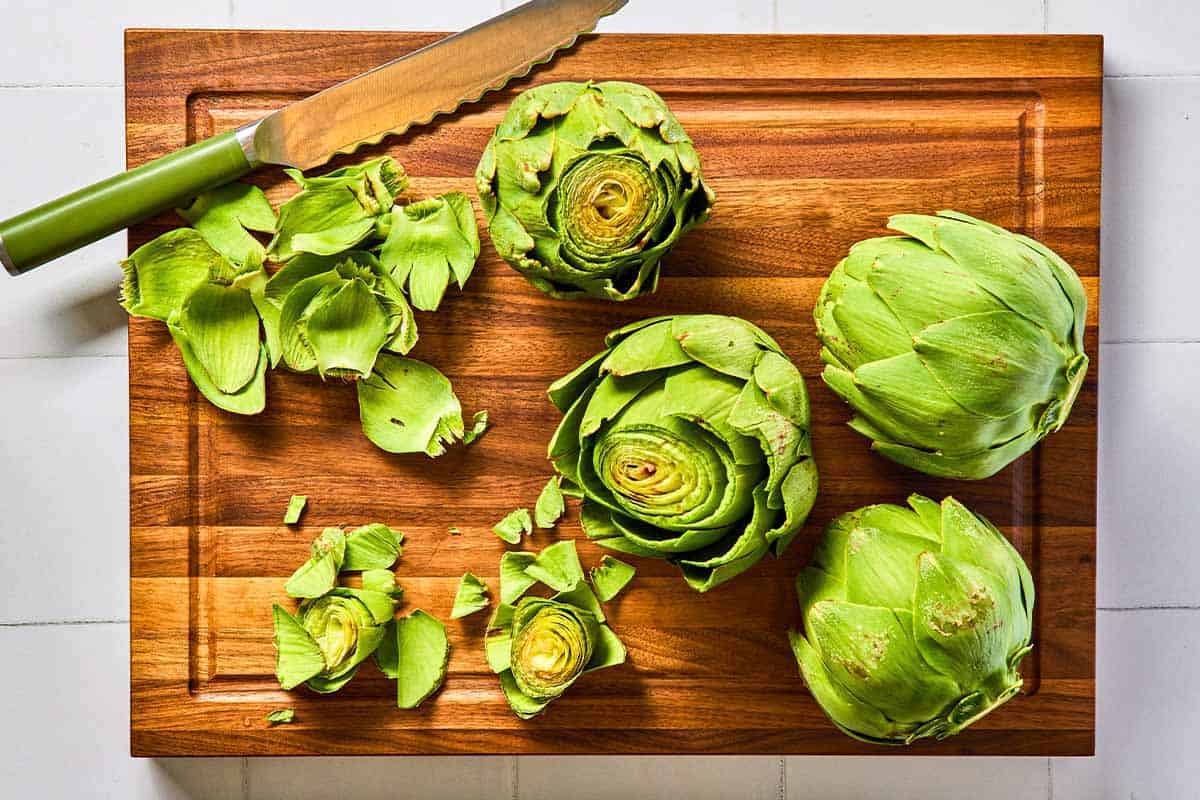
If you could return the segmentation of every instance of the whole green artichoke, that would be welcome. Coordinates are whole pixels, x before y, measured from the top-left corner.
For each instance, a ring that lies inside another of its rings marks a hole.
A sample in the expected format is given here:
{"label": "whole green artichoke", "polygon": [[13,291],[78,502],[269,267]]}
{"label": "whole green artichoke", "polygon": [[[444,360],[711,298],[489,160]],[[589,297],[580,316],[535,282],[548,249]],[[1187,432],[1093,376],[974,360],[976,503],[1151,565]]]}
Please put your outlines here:
{"label": "whole green artichoke", "polygon": [[809,407],[802,376],[769,336],[752,324],[737,318],[712,315],[654,317],[610,333],[605,350],[550,386],[549,397],[565,415],[550,444],[548,453],[558,471],[581,489],[585,500],[580,519],[586,534],[601,545],[630,554],[671,560],[680,566],[689,585],[702,593],[755,565],[769,549],[780,556],[799,532],[817,495],[817,473],[809,442]]}
{"label": "whole green artichoke", "polygon": [[1035,593],[1031,574],[1018,553],[995,527],[949,496],[940,504],[916,494],[908,499],[911,510],[893,505],[872,505],[838,517],[828,526],[810,564],[796,579],[805,633],[789,632],[804,681],[823,710],[840,729],[856,739],[883,744],[908,744],[923,737],[947,738],[1013,698],[1023,685],[1017,667],[1030,648]]}
{"label": "whole green artichoke", "polygon": [[937,216],[900,215],[890,218],[889,228],[905,235],[872,239],[856,244],[823,286],[814,312],[825,364],[824,381],[856,411],[850,426],[872,440],[874,449],[895,461],[931,475],[970,479],[990,477],[1065,423],[1090,363],[1083,346],[1087,300],[1080,279],[1067,263],[1039,242],[956,212],[944,211]]}
{"label": "whole green artichoke", "polygon": [[583,83],[560,82],[539,86],[522,93],[512,104],[484,151],[475,177],[493,243],[500,255],[539,289],[557,298],[595,297],[614,300],[627,300],[656,289],[660,260],[686,230],[707,219],[715,196],[703,182],[698,155],[677,119],[658,95],[644,86],[625,82]]}

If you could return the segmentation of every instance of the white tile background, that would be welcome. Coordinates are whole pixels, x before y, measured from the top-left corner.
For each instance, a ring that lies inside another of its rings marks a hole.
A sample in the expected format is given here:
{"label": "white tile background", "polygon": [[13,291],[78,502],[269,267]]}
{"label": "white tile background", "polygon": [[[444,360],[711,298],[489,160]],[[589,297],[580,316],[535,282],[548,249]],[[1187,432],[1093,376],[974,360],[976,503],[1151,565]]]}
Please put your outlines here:
{"label": "white tile background", "polygon": [[[1193,311],[1200,280],[1190,242],[1200,201],[1200,47],[1200,5],[1192,0],[939,0],[803,2],[799,0],[635,0],[601,29],[611,31],[794,32],[1085,32],[1106,34],[1103,261],[1104,277],[1101,420],[1097,758],[1041,759],[593,758],[300,760],[133,760],[128,757],[127,443],[125,329],[115,296],[124,237],[111,238],[20,280],[0,283],[0,611],[0,795],[49,797],[294,798],[341,796],[359,798],[789,798],[1154,799],[1196,798],[1200,781],[1200,696],[1195,683],[1200,646],[1200,540],[1195,533],[1200,461],[1200,316]],[[119,169],[123,162],[121,29],[128,26],[197,26],[452,29],[487,17],[514,0],[452,0],[435,3],[348,4],[317,0],[123,0],[9,0],[0,3],[0,153],[5,155],[0,218]]]}

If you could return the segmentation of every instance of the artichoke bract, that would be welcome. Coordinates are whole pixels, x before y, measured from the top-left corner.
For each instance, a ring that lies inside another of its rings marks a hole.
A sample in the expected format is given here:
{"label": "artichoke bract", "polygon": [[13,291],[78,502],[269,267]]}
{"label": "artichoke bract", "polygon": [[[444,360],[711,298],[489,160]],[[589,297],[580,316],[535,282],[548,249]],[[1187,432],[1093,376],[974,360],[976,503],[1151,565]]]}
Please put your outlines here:
{"label": "artichoke bract", "polygon": [[811,561],[796,580],[805,633],[789,633],[804,681],[823,710],[842,731],[858,739],[879,744],[908,744],[925,737],[945,738],[959,732],[1013,697],[1021,690],[1020,661],[1030,651],[1034,603],[1033,579],[1023,559],[996,528],[949,496],[939,503],[913,494],[907,508],[886,504],[869,506],[836,518],[828,527]]}
{"label": "artichoke bract", "polygon": [[742,319],[711,315],[649,318],[612,332],[606,339],[608,348],[550,386],[550,399],[565,414],[548,448],[554,467],[585,496],[580,520],[586,534],[600,545],[634,555],[667,559],[679,565],[688,584],[702,593],[750,568],[770,550],[780,556],[799,532],[817,496],[817,472],[810,445],[808,400],[801,374],[766,333]]}
{"label": "artichoke bract", "polygon": [[824,380],[856,412],[850,426],[872,440],[872,448],[894,461],[934,476],[981,480],[996,473],[1065,423],[1090,363],[1083,344],[1087,299],[1079,277],[1067,263],[1038,241],[956,212],[944,211],[937,216],[901,215],[890,218],[889,227],[903,235],[858,242],[823,286],[814,312],[825,364]]}
{"label": "artichoke bract", "polygon": [[659,96],[644,86],[624,82],[584,83],[563,82],[537,86],[515,99],[487,146],[476,172],[477,187],[493,243],[500,255],[537,288],[559,299],[586,296],[625,301],[656,289],[660,260],[685,232],[707,218],[715,196],[703,181],[698,156],[684,129]]}
{"label": "artichoke bract", "polygon": [[362,662],[373,654],[383,640],[393,616],[395,604],[391,595],[369,590],[335,588],[322,596],[302,602],[295,618],[277,604],[273,609],[275,624],[276,672],[282,688],[290,689],[302,683],[318,693],[330,693],[338,690],[353,678]]}

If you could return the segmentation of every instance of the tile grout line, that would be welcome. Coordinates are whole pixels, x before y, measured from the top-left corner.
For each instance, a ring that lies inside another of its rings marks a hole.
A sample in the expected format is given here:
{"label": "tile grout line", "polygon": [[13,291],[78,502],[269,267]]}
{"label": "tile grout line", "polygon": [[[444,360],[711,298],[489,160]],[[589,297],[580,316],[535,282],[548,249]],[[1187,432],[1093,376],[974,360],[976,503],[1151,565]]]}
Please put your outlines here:
{"label": "tile grout line", "polygon": [[1041,0],[1042,28],[1043,34],[1049,34],[1049,27],[1048,10],[1049,0]]}
{"label": "tile grout line", "polygon": [[1047,767],[1048,787],[1047,800],[1054,800],[1054,785],[1053,778],[1052,759],[1047,757]]}
{"label": "tile grout line", "polygon": [[1125,613],[1145,611],[1200,611],[1200,605],[1172,604],[1163,604],[1161,605],[1125,606],[1110,607],[1102,606],[1096,606],[1096,611],[1110,612],[1115,613]]}
{"label": "tile grout line", "polygon": [[128,624],[130,619],[76,619],[70,620],[23,621],[11,622],[0,622],[0,628],[56,627],[67,626],[102,625]]}
{"label": "tile grout line", "polygon": [[250,790],[249,765],[247,757],[241,757],[241,790],[242,800],[250,800],[251,793]]}
{"label": "tile grout line", "polygon": [[510,768],[511,800],[519,800],[520,791],[519,788],[519,756],[515,755],[511,757]]}
{"label": "tile grout line", "polygon": [[68,354],[55,354],[42,353],[26,355],[14,355],[0,354],[0,361],[37,360],[100,359],[127,359],[127,353]]}
{"label": "tile grout line", "polygon": [[123,83],[106,82],[88,83],[15,83],[0,82],[0,90],[43,90],[66,89],[123,89]]}
{"label": "tile grout line", "polygon": [[786,757],[780,757],[779,762],[779,772],[778,795],[777,793],[778,800],[787,800],[787,784],[786,761]]}

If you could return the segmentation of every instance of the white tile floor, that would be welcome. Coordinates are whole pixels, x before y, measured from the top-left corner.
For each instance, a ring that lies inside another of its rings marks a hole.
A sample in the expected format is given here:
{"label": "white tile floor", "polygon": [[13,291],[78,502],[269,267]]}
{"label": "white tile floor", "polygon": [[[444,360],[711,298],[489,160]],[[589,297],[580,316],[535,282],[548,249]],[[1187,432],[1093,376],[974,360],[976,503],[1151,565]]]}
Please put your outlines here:
{"label": "white tile floor", "polygon": [[[1200,116],[1200,6],[1190,0],[843,0],[832,4],[791,0],[633,0],[604,30],[765,32],[1090,32],[1106,34],[1104,269],[1098,651],[1098,756],[1093,759],[542,759],[380,759],[330,764],[307,759],[146,761],[127,758],[127,448],[124,326],[113,304],[123,237],[115,237],[19,281],[0,281],[0,611],[0,795],[203,798],[352,797],[482,798],[621,797],[1087,799],[1196,797],[1199,783],[1200,695],[1194,686],[1200,643],[1200,540],[1195,534],[1200,445],[1195,396],[1200,389],[1200,316],[1192,311],[1200,283],[1189,244],[1200,198]],[[513,3],[509,0],[356,5],[316,0],[123,0],[9,0],[0,6],[0,149],[6,156],[0,217],[117,169],[123,161],[121,30],[129,25],[434,29],[461,27]]]}

